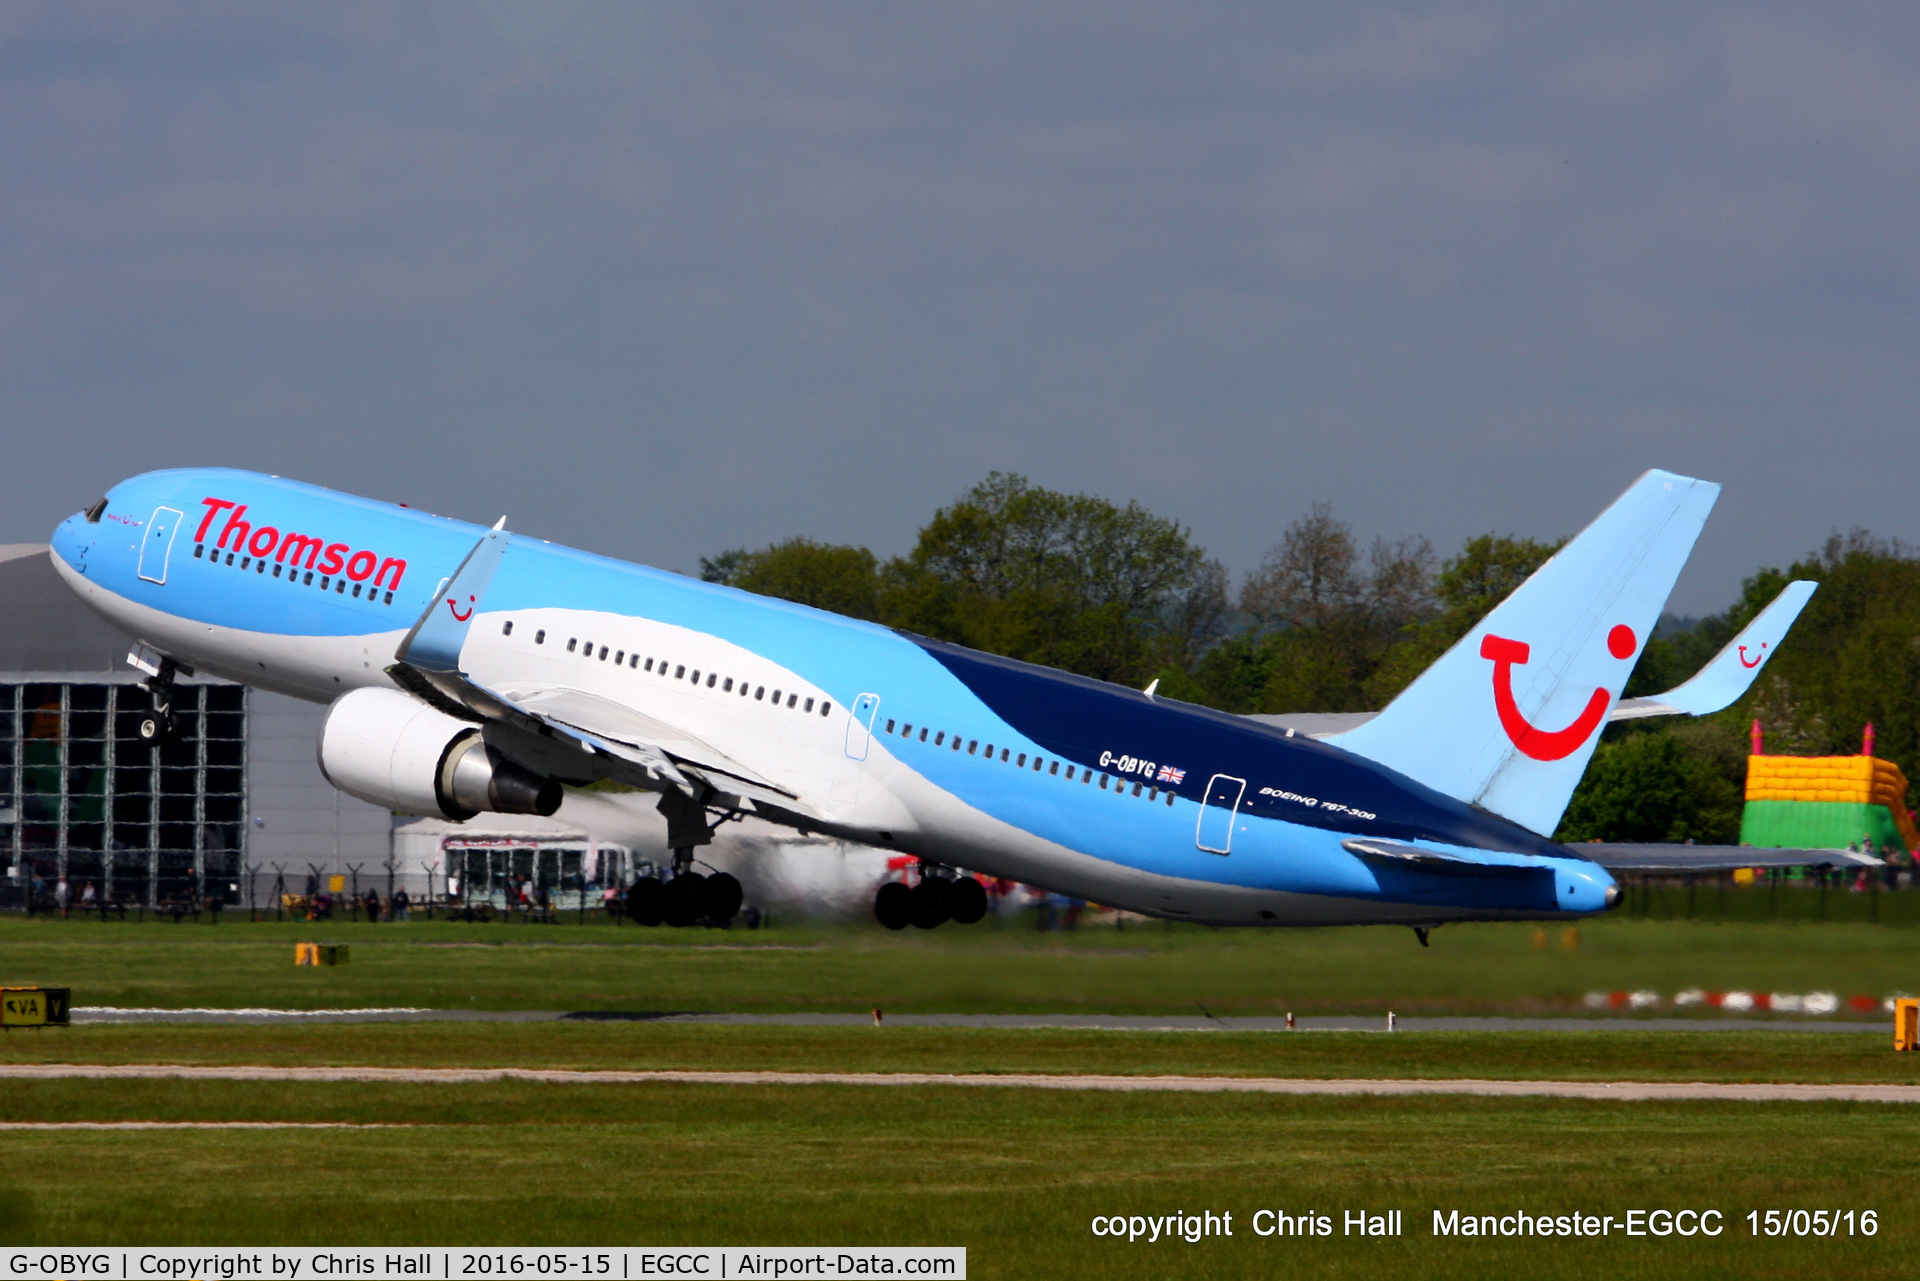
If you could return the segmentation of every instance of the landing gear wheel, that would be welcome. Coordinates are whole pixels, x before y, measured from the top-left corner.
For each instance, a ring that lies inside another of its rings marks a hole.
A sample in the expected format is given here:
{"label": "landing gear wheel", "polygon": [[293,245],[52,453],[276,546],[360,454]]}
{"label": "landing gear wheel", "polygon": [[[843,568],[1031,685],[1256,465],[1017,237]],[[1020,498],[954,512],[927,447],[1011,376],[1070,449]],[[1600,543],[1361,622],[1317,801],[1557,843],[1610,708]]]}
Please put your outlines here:
{"label": "landing gear wheel", "polygon": [[874,900],[874,914],[878,922],[888,929],[894,931],[902,930],[913,923],[913,893],[905,884],[895,881],[889,881],[879,887]]}
{"label": "landing gear wheel", "polygon": [[706,878],[698,873],[687,872],[677,876],[664,887],[664,921],[672,927],[690,926],[700,919],[702,908],[702,893]]}
{"label": "landing gear wheel", "polygon": [[664,888],[657,878],[649,876],[637,879],[627,892],[625,900],[625,910],[630,919],[643,926],[657,926],[662,923],[664,908]]}
{"label": "landing gear wheel", "polygon": [[949,916],[944,883],[940,879],[927,878],[911,889],[911,923],[918,928],[931,930],[944,922]]}
{"label": "landing gear wheel", "polygon": [[946,886],[945,901],[948,915],[956,923],[966,925],[976,923],[982,919],[987,911],[988,901],[984,887],[973,876],[963,876]]}
{"label": "landing gear wheel", "polygon": [[143,746],[158,747],[175,739],[175,724],[170,714],[162,711],[154,711],[143,715],[136,726],[136,737]]}
{"label": "landing gear wheel", "polygon": [[731,874],[720,872],[706,878],[700,894],[701,915],[718,924],[724,924],[730,921],[739,913],[743,900],[743,892],[740,882]]}

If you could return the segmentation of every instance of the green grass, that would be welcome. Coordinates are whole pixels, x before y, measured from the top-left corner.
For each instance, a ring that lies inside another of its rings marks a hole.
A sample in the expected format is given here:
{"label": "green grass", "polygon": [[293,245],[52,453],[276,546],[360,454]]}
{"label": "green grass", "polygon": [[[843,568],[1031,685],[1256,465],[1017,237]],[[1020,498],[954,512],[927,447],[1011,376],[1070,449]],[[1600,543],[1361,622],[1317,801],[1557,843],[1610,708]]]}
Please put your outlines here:
{"label": "green grass", "polygon": [[[1483,1277],[1496,1270],[1531,1276],[1906,1276],[1919,1264],[1913,1216],[1905,1212],[1920,1113],[1862,1105],[1641,1104],[1455,1099],[1315,1099],[1078,1095],[1016,1090],[483,1085],[421,1086],[13,1082],[0,1100],[5,1120],[138,1117],[408,1122],[414,1129],[361,1131],[6,1133],[3,1177],[17,1189],[12,1236],[25,1242],[180,1244],[965,1244],[973,1277],[1310,1275]],[[1718,1240],[1479,1241],[1430,1237],[1432,1209],[1540,1213],[1686,1206],[1722,1209],[1730,1227]],[[1248,1229],[1259,1208],[1405,1210],[1407,1237],[1263,1241]],[[1885,1225],[1875,1238],[1749,1240],[1742,1216],[1752,1207],[1876,1208]],[[1096,1213],[1233,1212],[1234,1238],[1128,1245],[1090,1236]]]}
{"label": "green grass", "polygon": [[[1572,1100],[1080,1094],[1016,1089],[98,1081],[6,1081],[0,1121],[257,1119],[407,1122],[410,1128],[344,1131],[0,1132],[0,1242],[185,1244],[963,1244],[974,1276],[1742,1276],[1904,1276],[1920,1265],[1911,1197],[1920,1109],[1852,1104],[1605,1103]],[[752,932],[462,925],[140,924],[0,919],[0,981],[69,984],[81,1005],[617,1009],[1195,1013],[1496,1013],[1575,1012],[1588,989],[1701,986],[1876,993],[1915,987],[1916,928],[1891,922],[1655,921],[1618,916],[1584,925],[1570,949],[1560,928],[1449,926],[1423,952],[1405,930],[1230,932],[1156,926],[1044,935],[1012,926],[890,935],[873,928],[798,926]],[[737,1027],[635,1023],[82,1026],[0,1036],[0,1061],[708,1068],[1764,1081],[1914,1081],[1920,1056],[1895,1055],[1878,1018],[1860,1035],[1728,1031],[1384,1034]],[[1729,1231],[1714,1240],[1433,1240],[1431,1210],[1558,1212],[1687,1206],[1725,1211]],[[1404,1239],[1261,1240],[1247,1226],[1258,1208],[1406,1211]],[[1124,1245],[1089,1235],[1092,1215],[1231,1210],[1240,1229],[1231,1240]],[[1748,1208],[1875,1208],[1885,1225],[1875,1238],[1749,1240]],[[312,937],[354,944],[345,969],[294,969],[291,942]]]}
{"label": "green grass", "polygon": [[1920,1056],[1894,1054],[1890,1034],[1822,1035],[1788,1032],[1361,1033],[1107,1032],[922,1028],[808,1028],[566,1023],[562,1024],[368,1024],[291,1027],[275,1025],[97,1025],[14,1033],[0,1039],[0,1062],[399,1066],[1004,1073],[1025,1072],[1387,1078],[1402,1077],[1706,1081],[1913,1082],[1920,1079]]}
{"label": "green grass", "polygon": [[[1577,1012],[1587,991],[1649,988],[1669,994],[1687,987],[1881,995],[1920,987],[1920,927],[1859,922],[1659,921],[1615,916],[1567,928],[1502,925],[1447,926],[1422,950],[1405,929],[1234,931],[1152,925],[1045,934],[1013,924],[890,934],[876,927],[799,925],[752,932],[567,925],[249,923],[231,918],[217,926],[0,918],[0,981],[70,985],[79,1005],[324,1008],[345,1006],[654,1011],[834,1011],[1194,1014],[1201,1005],[1216,1015],[1301,1013],[1508,1014]],[[352,944],[351,964],[335,969],[294,968],[291,943],[314,938]]]}

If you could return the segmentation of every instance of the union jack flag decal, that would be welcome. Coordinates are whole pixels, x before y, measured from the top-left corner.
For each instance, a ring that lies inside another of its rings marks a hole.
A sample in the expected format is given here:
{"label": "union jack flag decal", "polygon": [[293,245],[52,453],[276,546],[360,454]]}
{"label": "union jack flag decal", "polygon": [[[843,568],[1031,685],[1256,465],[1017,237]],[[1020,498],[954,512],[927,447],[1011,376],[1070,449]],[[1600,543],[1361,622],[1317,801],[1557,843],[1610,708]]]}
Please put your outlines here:
{"label": "union jack flag decal", "polygon": [[1162,766],[1157,773],[1156,782],[1167,783],[1178,785],[1184,782],[1186,771],[1172,766]]}

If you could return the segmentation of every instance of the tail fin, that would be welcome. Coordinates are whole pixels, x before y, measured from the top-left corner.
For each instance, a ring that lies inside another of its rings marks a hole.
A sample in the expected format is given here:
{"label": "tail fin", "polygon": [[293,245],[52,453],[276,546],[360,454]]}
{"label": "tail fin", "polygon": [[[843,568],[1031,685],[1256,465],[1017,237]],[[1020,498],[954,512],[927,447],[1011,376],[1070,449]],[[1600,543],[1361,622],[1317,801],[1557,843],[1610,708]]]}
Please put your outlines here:
{"label": "tail fin", "polygon": [[1478,805],[1550,836],[1591,756],[1600,732],[1720,491],[1715,484],[1656,470],[1645,475],[1407,688],[1379,716],[1347,733],[1324,740],[1388,766],[1449,796]]}

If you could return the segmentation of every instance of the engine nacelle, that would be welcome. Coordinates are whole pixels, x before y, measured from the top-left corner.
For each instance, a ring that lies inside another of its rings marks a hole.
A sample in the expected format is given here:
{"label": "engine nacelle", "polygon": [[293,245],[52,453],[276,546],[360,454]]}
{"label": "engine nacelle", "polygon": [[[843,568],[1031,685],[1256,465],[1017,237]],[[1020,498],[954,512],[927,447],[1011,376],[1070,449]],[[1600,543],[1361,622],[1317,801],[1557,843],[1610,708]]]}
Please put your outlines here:
{"label": "engine nacelle", "polygon": [[347,693],[332,704],[320,733],[319,761],[323,774],[335,788],[393,812],[463,821],[481,812],[551,815],[559,808],[563,794],[560,783],[531,773],[484,742],[479,727],[443,713],[415,697],[392,689],[364,688]]}

